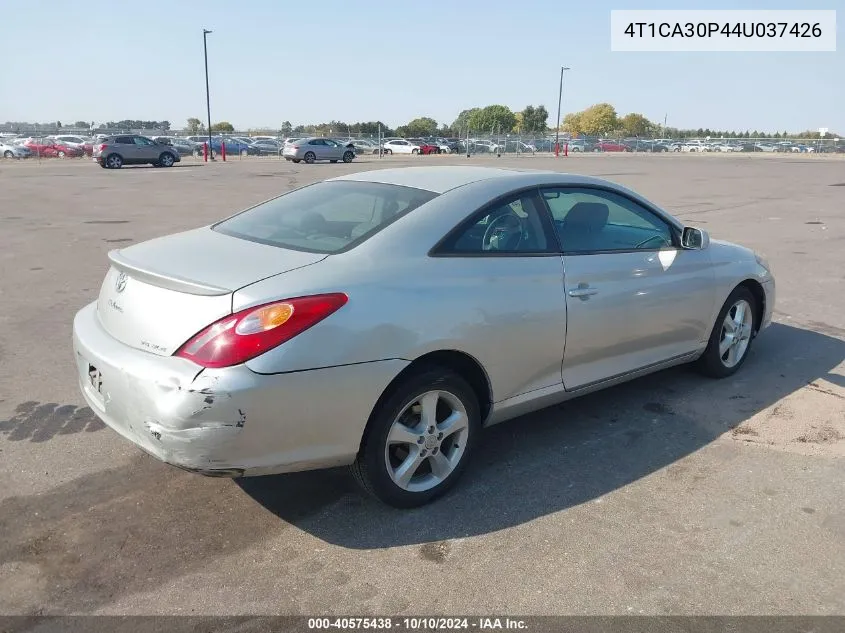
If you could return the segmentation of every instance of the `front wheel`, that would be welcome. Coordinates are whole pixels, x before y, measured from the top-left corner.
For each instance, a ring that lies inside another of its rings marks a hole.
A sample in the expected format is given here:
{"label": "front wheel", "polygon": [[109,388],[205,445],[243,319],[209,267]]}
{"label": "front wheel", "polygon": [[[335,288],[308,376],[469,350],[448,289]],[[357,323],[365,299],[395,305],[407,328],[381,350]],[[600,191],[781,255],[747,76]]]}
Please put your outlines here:
{"label": "front wheel", "polygon": [[388,155],[392,155],[393,151],[390,149],[385,149],[384,148],[383,153]]}
{"label": "front wheel", "polygon": [[59,151],[57,155],[60,158],[64,158],[66,157],[66,153],[63,151]]}
{"label": "front wheel", "polygon": [[715,378],[723,378],[734,374],[747,359],[757,327],[757,301],[753,294],[743,285],[733,291],[724,304],[712,329],[707,348],[697,362],[697,367],[703,374]]}
{"label": "front wheel", "polygon": [[353,474],[364,490],[391,506],[405,508],[421,506],[442,495],[457,482],[468,462],[481,427],[479,405],[474,391],[461,376],[446,368],[432,367],[409,377],[397,386],[373,414],[368,425],[358,457],[352,467]]}
{"label": "front wheel", "polygon": [[172,154],[165,152],[159,157],[158,164],[159,166],[167,168],[172,167],[175,162],[175,160]]}
{"label": "front wheel", "polygon": [[348,151],[343,154],[343,158],[342,159],[344,163],[351,163],[354,158],[354,154],[352,151]]}
{"label": "front wheel", "polygon": [[411,154],[416,155],[419,153],[419,149],[418,151],[415,147],[413,150],[412,148]]}
{"label": "front wheel", "polygon": [[309,164],[313,164],[314,163],[316,159],[316,155],[312,151],[311,153],[310,151],[306,153],[304,157],[304,161]]}

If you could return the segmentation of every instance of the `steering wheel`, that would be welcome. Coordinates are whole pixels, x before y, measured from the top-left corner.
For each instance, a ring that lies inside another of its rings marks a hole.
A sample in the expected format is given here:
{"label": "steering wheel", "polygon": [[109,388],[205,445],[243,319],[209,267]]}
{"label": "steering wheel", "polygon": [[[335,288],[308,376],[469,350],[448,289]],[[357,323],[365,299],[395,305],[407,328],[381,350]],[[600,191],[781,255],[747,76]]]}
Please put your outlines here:
{"label": "steering wheel", "polygon": [[665,238],[661,235],[653,235],[635,245],[634,248],[638,249],[647,244],[657,239],[662,240],[663,244],[670,245]]}
{"label": "steering wheel", "polygon": [[[482,250],[486,251],[493,250],[499,250],[502,244],[515,234],[519,235],[519,238],[514,246],[510,250],[516,250],[519,245],[522,241],[524,236],[524,223],[522,218],[512,211],[508,211],[492,220],[485,231],[482,241]],[[493,242],[494,237],[496,241],[494,246]]]}

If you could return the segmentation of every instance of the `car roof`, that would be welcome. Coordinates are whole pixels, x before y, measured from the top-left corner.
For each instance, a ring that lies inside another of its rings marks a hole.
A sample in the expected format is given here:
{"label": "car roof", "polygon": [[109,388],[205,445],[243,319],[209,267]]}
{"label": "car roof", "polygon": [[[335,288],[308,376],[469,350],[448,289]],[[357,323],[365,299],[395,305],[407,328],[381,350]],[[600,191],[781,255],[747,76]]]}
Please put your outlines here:
{"label": "car roof", "polygon": [[425,190],[440,194],[455,188],[479,181],[498,179],[507,179],[513,181],[514,186],[530,185],[534,179],[540,184],[552,178],[557,182],[571,184],[587,184],[604,182],[599,179],[544,170],[514,169],[468,166],[424,166],[422,167],[392,168],[375,170],[354,173],[329,179],[333,181],[354,181],[373,182],[411,187]]}

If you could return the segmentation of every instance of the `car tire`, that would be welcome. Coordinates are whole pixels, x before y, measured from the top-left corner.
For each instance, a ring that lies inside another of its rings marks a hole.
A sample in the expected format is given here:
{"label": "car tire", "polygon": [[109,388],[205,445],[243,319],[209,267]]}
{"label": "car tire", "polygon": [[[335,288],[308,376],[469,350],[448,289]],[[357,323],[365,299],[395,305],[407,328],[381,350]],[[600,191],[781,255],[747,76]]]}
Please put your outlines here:
{"label": "car tire", "polygon": [[383,153],[388,155],[392,155],[392,149],[385,149],[384,148]]}
{"label": "car tire", "polygon": [[57,153],[57,157],[62,159],[66,157],[66,153],[64,151],[60,151]]}
{"label": "car tire", "polygon": [[305,162],[309,164],[313,164],[316,160],[316,156],[314,152],[309,151],[305,154],[303,158]]}
{"label": "car tire", "polygon": [[[355,479],[366,492],[387,504],[399,508],[412,508],[427,504],[445,493],[456,483],[469,461],[481,429],[481,416],[475,392],[461,376],[446,368],[431,366],[411,375],[385,394],[370,417],[358,455],[351,468]],[[454,415],[457,420],[457,430],[447,435],[437,428]],[[423,427],[422,420],[425,409],[430,404],[434,421],[431,426]],[[407,481],[400,476],[404,463]],[[411,456],[412,452],[416,452],[416,461]],[[406,422],[415,422],[412,428]]]}
{"label": "car tire", "polygon": [[105,162],[107,168],[112,169],[120,169],[123,165],[123,161],[122,157],[118,154],[111,154],[106,157]]}
{"label": "car tire", "polygon": [[13,158],[14,156],[13,152],[10,150],[6,150],[4,153],[4,158],[9,159]]}
{"label": "car tire", "polygon": [[175,157],[171,153],[167,152],[163,152],[160,156],[158,160],[158,166],[166,168],[172,167],[175,162]]}
{"label": "car tire", "polygon": [[418,151],[415,147],[411,152],[412,155],[416,155],[419,154],[419,149]]}
{"label": "car tire", "polygon": [[[748,357],[756,333],[759,310],[756,299],[749,289],[744,286],[738,286],[728,297],[718,315],[704,352],[696,362],[697,369],[705,375],[714,378],[725,378],[735,373],[744,363]],[[738,310],[742,310],[741,316]]]}
{"label": "car tire", "polygon": [[344,163],[350,163],[353,161],[354,157],[354,152],[350,151],[348,151],[343,154],[343,158],[342,159]]}

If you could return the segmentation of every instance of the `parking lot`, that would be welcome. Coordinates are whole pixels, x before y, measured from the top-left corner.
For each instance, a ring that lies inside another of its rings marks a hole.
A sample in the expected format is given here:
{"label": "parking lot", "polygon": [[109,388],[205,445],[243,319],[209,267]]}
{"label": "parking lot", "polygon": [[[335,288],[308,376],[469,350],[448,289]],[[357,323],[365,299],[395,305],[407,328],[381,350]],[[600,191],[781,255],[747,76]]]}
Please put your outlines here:
{"label": "parking lot", "polygon": [[[104,170],[87,161],[8,161],[0,165],[0,215],[3,233],[0,319],[0,612],[7,614],[54,613],[154,614],[842,614],[845,608],[845,162],[836,156],[589,154],[565,157],[364,157],[349,164],[296,164],[265,158],[206,163],[190,158],[169,170],[144,167]],[[352,171],[420,163],[490,165],[568,171],[605,177],[632,187],[690,224],[766,253],[779,283],[774,323],[758,340],[740,373],[721,382],[705,379],[685,368],[669,370],[489,429],[462,482],[444,498],[422,509],[399,512],[362,496],[344,469],[242,480],[202,478],[159,463],[99,423],[84,405],[76,383],[70,336],[73,314],[97,296],[110,249],[205,224],[301,184]]]}

